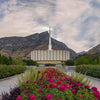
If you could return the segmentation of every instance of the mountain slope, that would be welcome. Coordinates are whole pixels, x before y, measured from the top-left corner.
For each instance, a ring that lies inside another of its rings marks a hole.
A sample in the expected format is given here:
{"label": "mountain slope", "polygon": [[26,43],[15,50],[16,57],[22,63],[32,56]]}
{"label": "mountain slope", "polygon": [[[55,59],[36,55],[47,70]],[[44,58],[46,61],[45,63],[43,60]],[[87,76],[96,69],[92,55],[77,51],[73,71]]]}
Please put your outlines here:
{"label": "mountain slope", "polygon": [[[8,56],[12,56],[14,58],[19,57],[17,56],[21,56],[24,60],[24,58],[30,58],[30,52],[35,49],[36,50],[41,49],[46,50],[44,49],[48,49],[48,42],[49,36],[48,32],[44,32],[40,33],[41,34],[37,33],[29,36],[23,37],[9,37],[1,38],[0,41],[0,51],[2,55]],[[71,49],[67,47],[64,43],[58,41],[52,38],[52,41],[53,49],[58,50],[58,49],[61,50],[66,50],[70,51],[71,55],[71,58],[73,58],[77,55],[76,52],[75,52]]]}
{"label": "mountain slope", "polygon": [[89,50],[88,53],[93,54],[100,53],[100,44],[98,44],[98,45]]}

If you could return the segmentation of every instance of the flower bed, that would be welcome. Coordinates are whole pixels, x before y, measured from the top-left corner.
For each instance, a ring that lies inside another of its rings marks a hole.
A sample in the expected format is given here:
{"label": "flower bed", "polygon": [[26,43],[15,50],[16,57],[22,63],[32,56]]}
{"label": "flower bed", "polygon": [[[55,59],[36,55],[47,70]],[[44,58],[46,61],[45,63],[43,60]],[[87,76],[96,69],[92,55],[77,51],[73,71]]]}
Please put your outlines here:
{"label": "flower bed", "polygon": [[27,74],[27,77],[31,76],[29,77],[31,78],[26,81],[24,76],[23,81],[20,80],[20,84],[18,88],[16,88],[9,93],[11,94],[4,94],[2,100],[98,100],[100,99],[100,95],[99,92],[96,87],[89,88],[91,87],[89,85],[85,85],[81,83],[79,82],[81,81],[75,81],[71,78],[69,77],[65,74],[57,69],[51,68],[47,68],[47,69],[30,72],[32,74],[30,75]]}
{"label": "flower bed", "polygon": [[80,73],[84,74],[87,73],[85,74],[93,77],[100,78],[100,65],[84,65],[86,64],[82,65],[76,66],[76,72],[82,72]]}

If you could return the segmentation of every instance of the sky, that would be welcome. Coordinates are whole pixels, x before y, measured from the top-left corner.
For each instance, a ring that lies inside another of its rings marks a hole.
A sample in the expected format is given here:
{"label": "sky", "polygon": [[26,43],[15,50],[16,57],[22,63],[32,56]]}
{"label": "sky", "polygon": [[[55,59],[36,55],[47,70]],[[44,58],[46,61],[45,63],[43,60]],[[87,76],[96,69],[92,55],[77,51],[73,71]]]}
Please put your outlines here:
{"label": "sky", "polygon": [[77,52],[86,51],[100,43],[100,0],[0,0],[0,38],[4,37],[15,36],[27,36],[38,32],[39,33],[45,31],[47,31],[49,26],[53,27],[52,28],[52,36],[58,40],[65,43],[67,46]]}

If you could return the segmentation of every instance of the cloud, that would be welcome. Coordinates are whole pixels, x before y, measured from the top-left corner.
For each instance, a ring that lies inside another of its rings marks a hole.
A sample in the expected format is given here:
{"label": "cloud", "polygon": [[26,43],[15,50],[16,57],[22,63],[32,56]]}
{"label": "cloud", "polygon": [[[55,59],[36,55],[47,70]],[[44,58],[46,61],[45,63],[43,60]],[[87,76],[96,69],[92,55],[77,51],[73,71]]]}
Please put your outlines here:
{"label": "cloud", "polygon": [[5,0],[4,2],[0,2],[0,37],[11,36],[24,36],[32,34],[38,32],[46,31],[49,25],[53,27],[53,36],[57,39],[63,42],[69,47],[73,49],[77,52],[89,49],[91,47],[100,42],[99,27],[99,16],[100,18],[99,9],[99,0],[55,0]]}

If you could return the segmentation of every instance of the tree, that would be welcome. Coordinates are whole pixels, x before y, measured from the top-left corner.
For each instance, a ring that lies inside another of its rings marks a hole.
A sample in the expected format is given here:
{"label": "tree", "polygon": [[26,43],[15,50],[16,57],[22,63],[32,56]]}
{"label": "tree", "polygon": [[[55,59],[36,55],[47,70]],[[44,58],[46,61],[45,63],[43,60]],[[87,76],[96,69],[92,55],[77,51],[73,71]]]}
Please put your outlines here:
{"label": "tree", "polygon": [[9,64],[10,66],[13,62],[13,60],[11,56],[9,56],[8,60],[9,58]]}
{"label": "tree", "polygon": [[65,64],[70,66],[74,65],[74,61],[70,59],[70,60],[65,61]]}
{"label": "tree", "polygon": [[100,64],[100,56],[99,58],[99,66]]}
{"label": "tree", "polygon": [[88,54],[88,58],[89,64],[93,64],[93,62],[92,55],[90,54]]}
{"label": "tree", "polygon": [[93,63],[95,65],[97,65],[97,60],[95,59]]}
{"label": "tree", "polygon": [[3,60],[1,54],[0,55],[0,64],[3,64]]}
{"label": "tree", "polygon": [[22,59],[21,57],[17,57],[16,60],[14,60],[13,64],[20,65],[25,65],[25,64]]}
{"label": "tree", "polygon": [[35,67],[37,63],[34,61],[30,59],[31,60],[23,60],[24,63],[26,63],[26,65],[31,66],[31,65],[35,65]]}
{"label": "tree", "polygon": [[6,56],[2,56],[3,63],[2,64],[10,65],[9,64],[9,60]]}

